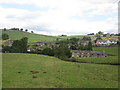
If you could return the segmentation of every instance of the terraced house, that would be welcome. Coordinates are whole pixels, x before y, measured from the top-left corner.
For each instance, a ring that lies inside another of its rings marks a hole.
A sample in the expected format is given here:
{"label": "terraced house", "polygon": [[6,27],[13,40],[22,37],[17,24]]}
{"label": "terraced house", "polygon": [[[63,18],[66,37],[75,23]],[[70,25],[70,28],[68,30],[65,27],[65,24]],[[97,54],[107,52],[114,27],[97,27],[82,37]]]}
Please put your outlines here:
{"label": "terraced house", "polygon": [[103,53],[104,52],[92,51],[82,51],[76,50],[72,50],[72,57],[76,58],[83,57],[107,57],[107,54]]}
{"label": "terraced house", "polygon": [[113,40],[97,40],[96,42],[96,46],[105,46],[116,45],[117,43],[117,41]]}

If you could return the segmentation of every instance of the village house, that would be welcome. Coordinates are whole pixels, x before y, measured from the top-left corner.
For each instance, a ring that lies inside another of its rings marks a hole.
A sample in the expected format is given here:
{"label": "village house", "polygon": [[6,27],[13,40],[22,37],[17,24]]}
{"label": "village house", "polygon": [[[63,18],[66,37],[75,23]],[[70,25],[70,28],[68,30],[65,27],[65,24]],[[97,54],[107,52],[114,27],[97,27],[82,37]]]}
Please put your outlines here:
{"label": "village house", "polygon": [[56,42],[52,41],[37,41],[35,45],[36,47],[36,49],[41,50],[45,49],[46,48],[51,48],[56,45]]}
{"label": "village house", "polygon": [[107,54],[103,53],[104,52],[92,51],[84,51],[72,50],[72,57],[76,58],[83,57],[107,57]]}
{"label": "village house", "polygon": [[113,40],[97,40],[96,42],[96,46],[105,46],[116,45],[117,43],[117,41]]}
{"label": "village house", "polygon": [[78,43],[78,45],[83,45],[84,46],[89,45],[87,44],[91,41],[83,40],[79,40]]}

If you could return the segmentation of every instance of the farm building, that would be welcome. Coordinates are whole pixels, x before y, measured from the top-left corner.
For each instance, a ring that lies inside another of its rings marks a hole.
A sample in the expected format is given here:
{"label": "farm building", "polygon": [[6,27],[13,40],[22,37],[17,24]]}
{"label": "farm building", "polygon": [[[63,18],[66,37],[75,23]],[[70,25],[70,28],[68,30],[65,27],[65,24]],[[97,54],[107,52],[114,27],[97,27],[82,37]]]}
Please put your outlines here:
{"label": "farm building", "polygon": [[84,51],[72,50],[72,57],[76,58],[83,57],[106,57],[108,55],[104,53],[103,52],[93,51]]}

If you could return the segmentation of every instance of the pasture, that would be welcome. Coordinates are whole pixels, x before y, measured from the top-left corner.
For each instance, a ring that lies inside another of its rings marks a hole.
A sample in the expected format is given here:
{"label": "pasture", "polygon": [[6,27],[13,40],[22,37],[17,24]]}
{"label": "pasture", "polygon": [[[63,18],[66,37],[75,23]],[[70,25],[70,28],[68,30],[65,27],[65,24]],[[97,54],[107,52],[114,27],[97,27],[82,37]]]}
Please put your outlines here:
{"label": "pasture", "polygon": [[66,62],[54,57],[47,56],[43,55],[31,54],[22,54],[16,53],[18,54],[12,53],[4,53],[3,55],[2,53],[3,59],[2,63],[3,69],[3,75],[2,73],[3,79],[3,88],[117,88],[118,86],[118,66],[108,65],[89,64],[80,63]]}

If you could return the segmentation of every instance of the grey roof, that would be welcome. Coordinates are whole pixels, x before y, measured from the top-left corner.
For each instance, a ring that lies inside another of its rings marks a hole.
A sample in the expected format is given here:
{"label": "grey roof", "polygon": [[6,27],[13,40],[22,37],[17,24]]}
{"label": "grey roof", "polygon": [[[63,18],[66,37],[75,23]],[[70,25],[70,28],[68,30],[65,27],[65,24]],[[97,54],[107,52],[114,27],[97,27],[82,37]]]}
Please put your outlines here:
{"label": "grey roof", "polygon": [[51,41],[38,41],[35,43],[48,43],[55,44],[57,42]]}

